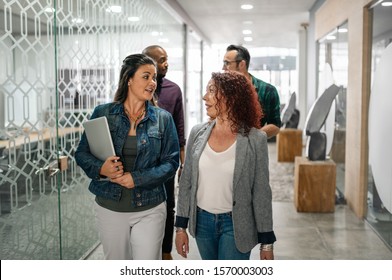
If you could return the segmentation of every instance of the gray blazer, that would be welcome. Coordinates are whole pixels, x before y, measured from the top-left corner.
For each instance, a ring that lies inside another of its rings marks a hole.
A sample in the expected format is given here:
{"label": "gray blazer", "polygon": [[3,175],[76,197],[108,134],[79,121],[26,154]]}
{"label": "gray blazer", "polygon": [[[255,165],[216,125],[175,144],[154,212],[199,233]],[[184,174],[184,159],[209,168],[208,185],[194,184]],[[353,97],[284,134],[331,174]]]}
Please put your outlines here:
{"label": "gray blazer", "polygon": [[[268,244],[273,243],[276,239],[273,232],[272,209],[272,196],[269,181],[268,154],[267,137],[265,133],[257,129],[252,128],[248,136],[237,134],[236,155],[233,182],[233,208],[232,213],[236,246],[243,253],[251,251],[258,243]],[[214,126],[216,121],[212,121],[207,123],[197,125],[192,128],[187,144],[186,156],[184,168],[182,172],[179,184],[179,192],[177,206],[176,226],[187,228],[189,223],[189,232],[194,238],[196,231],[197,203],[197,196],[199,169],[199,160]]]}

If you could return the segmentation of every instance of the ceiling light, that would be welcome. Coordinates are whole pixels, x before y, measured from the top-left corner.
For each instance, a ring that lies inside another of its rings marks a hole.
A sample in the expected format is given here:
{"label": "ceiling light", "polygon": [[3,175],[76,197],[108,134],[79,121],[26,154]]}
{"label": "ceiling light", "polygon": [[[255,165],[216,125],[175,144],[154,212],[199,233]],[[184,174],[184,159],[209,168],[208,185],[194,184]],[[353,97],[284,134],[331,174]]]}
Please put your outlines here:
{"label": "ceiling light", "polygon": [[106,9],[107,12],[117,13],[121,13],[122,11],[122,7],[117,5],[113,5]]}
{"label": "ceiling light", "polygon": [[136,16],[131,16],[127,18],[129,20],[127,21],[134,22],[140,21],[140,17]]}
{"label": "ceiling light", "polygon": [[338,32],[341,33],[347,33],[348,31],[348,29],[346,28],[338,28]]}
{"label": "ceiling light", "polygon": [[387,7],[392,6],[392,2],[388,1],[389,2],[383,2],[381,5],[385,7]]}
{"label": "ceiling light", "polygon": [[326,39],[329,40],[335,40],[336,38],[337,37],[333,35],[330,35],[326,36]]}
{"label": "ceiling light", "polygon": [[249,35],[252,34],[252,31],[250,30],[244,30],[241,32],[245,35]]}
{"label": "ceiling light", "polygon": [[253,38],[251,37],[244,37],[244,41],[249,42],[253,41]]}
{"label": "ceiling light", "polygon": [[169,42],[169,39],[167,38],[162,38],[158,39],[158,42],[162,43],[166,43]]}
{"label": "ceiling light", "polygon": [[248,10],[253,9],[253,5],[249,4],[243,4],[242,6],[241,4],[241,9],[246,10]]}

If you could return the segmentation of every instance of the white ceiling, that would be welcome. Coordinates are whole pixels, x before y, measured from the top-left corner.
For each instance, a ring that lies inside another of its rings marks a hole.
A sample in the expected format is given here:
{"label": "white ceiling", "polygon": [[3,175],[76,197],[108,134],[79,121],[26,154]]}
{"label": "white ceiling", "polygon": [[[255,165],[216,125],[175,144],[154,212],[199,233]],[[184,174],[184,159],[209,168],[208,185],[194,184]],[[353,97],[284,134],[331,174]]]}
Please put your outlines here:
{"label": "white ceiling", "polygon": [[[221,45],[236,44],[242,44],[248,47],[271,47],[296,48],[298,41],[298,32],[302,29],[301,24],[309,22],[309,11],[313,5],[318,0],[174,0],[166,2],[177,2],[200,30],[204,35],[208,43]],[[253,42],[245,42],[242,32],[245,28],[252,31]],[[240,8],[242,4],[252,4],[254,8],[251,10],[243,10]]]}
{"label": "white ceiling", "polygon": [[[309,22],[309,11],[313,5],[318,0],[149,0],[142,3],[154,10],[156,2],[178,8],[185,14],[186,21],[190,20],[192,24],[187,24],[196,31],[200,31],[206,42],[210,44],[222,45],[235,44],[242,44],[250,48],[267,47],[297,48],[298,40],[298,32],[302,29],[301,24]],[[242,31],[245,29],[251,30],[253,42],[244,42]],[[13,22],[13,32],[19,32],[20,19],[17,16],[12,18]],[[25,7],[27,13],[31,13],[33,9],[28,9],[30,0],[19,0],[20,7]],[[35,8],[39,10],[46,5],[46,1],[34,1]],[[251,10],[243,10],[239,7],[243,4],[252,4],[254,8]],[[4,11],[0,15],[0,22],[4,22]],[[131,5],[133,6],[142,0],[133,0]],[[0,5],[0,11],[3,10],[4,4],[1,0]],[[171,22],[167,22],[165,25],[170,28]],[[42,26],[42,32],[46,31],[46,26]],[[28,15],[32,21],[34,15]],[[150,17],[150,24],[154,24]],[[69,1],[64,1],[65,6]],[[81,5],[82,11],[85,6]],[[73,9],[77,7],[74,3]],[[33,23],[30,27],[34,27],[34,21]],[[184,18],[184,14],[179,16]],[[76,0],[72,0],[73,4]]]}

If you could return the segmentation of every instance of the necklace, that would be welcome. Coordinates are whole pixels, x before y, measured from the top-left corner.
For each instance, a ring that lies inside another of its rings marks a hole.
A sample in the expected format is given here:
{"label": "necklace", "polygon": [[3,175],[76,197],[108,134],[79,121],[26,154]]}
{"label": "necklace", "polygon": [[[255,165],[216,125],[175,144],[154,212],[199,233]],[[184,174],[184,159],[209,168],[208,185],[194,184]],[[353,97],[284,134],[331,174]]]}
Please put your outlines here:
{"label": "necklace", "polygon": [[125,112],[131,121],[131,124],[133,121],[134,125],[133,128],[136,129],[136,125],[139,120],[141,119],[145,112],[146,110],[144,106],[144,108],[139,115],[137,115],[134,119],[124,105]]}

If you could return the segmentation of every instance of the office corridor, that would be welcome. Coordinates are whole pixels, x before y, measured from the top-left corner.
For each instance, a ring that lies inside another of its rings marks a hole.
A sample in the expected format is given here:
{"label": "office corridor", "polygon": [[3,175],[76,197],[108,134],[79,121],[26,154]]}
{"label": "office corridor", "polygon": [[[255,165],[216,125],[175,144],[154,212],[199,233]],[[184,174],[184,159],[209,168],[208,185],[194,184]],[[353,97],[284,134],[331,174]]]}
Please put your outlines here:
{"label": "office corridor", "polygon": [[[273,193],[273,206],[274,228],[277,239],[274,252],[276,260],[392,260],[392,251],[379,237],[366,221],[358,219],[348,206],[343,204],[335,205],[335,213],[298,213],[295,208],[293,200],[294,186],[294,163],[277,163],[276,158],[276,143],[269,143],[270,175],[270,180]],[[200,259],[194,238],[190,238],[190,250],[188,260],[196,260]],[[87,260],[103,260],[102,246],[98,246],[91,254],[86,257]],[[258,259],[259,254],[258,245],[252,250],[251,259]],[[173,250],[173,258],[177,260],[184,259]]]}

